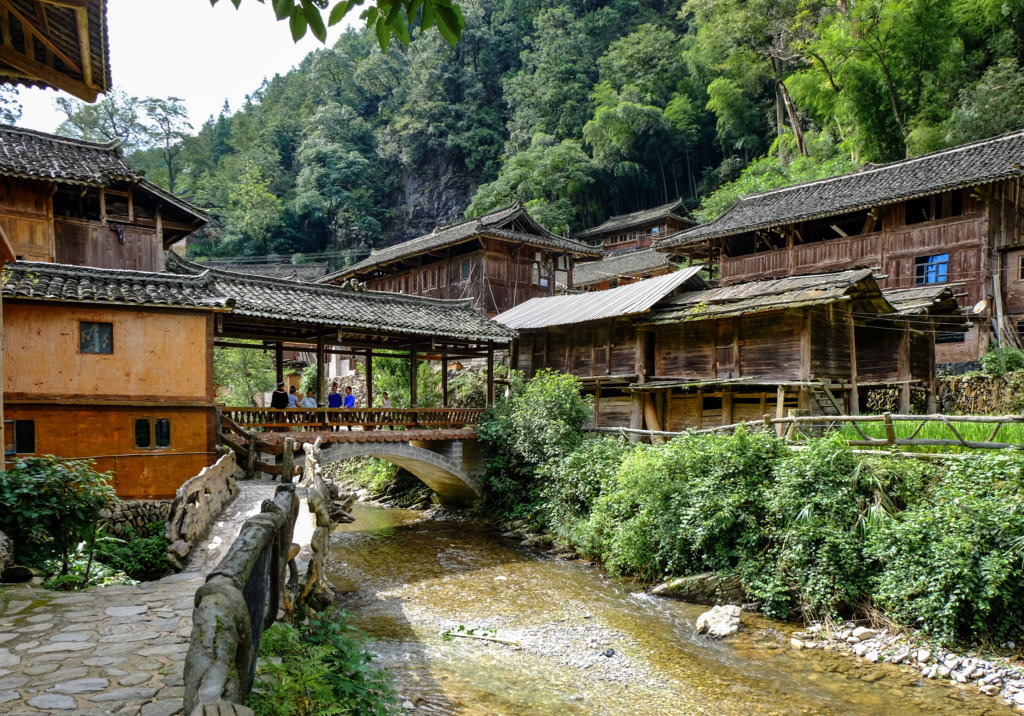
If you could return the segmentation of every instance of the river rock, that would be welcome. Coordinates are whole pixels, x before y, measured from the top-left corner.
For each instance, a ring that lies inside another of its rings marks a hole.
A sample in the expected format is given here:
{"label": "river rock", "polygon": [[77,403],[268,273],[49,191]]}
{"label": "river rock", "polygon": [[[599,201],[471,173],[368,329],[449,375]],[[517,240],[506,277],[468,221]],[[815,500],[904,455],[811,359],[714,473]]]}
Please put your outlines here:
{"label": "river rock", "polygon": [[741,611],[740,607],[735,605],[714,606],[710,611],[704,613],[696,620],[696,633],[716,638],[723,638],[737,632],[739,628]]}
{"label": "river rock", "polygon": [[0,530],[0,571],[2,571],[11,564],[13,563],[13,541]]}
{"label": "river rock", "polygon": [[32,571],[27,567],[16,565],[12,565],[0,570],[0,582],[11,583],[19,583],[31,581],[33,577]]}
{"label": "river rock", "polygon": [[920,648],[917,652],[916,656],[918,663],[923,664],[927,662],[931,657],[931,651],[925,648]]}
{"label": "river rock", "polygon": [[877,635],[879,631],[865,627],[857,627],[853,630],[852,635],[862,641],[869,639]]}
{"label": "river rock", "polygon": [[652,589],[650,593],[657,596],[662,596],[700,604],[741,604],[746,600],[739,575],[733,574],[722,577],[712,571],[691,576],[678,578],[658,585]]}

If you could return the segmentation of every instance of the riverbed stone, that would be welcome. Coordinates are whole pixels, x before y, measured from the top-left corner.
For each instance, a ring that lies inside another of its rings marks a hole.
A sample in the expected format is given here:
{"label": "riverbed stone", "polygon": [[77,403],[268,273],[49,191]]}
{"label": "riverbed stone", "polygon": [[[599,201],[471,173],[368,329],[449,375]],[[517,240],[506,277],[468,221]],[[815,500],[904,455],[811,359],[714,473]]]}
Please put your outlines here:
{"label": "riverbed stone", "polygon": [[106,692],[90,697],[90,701],[97,702],[124,701],[135,701],[152,699],[158,692],[158,688],[144,688],[128,687]]}
{"label": "riverbed stone", "polygon": [[109,685],[108,679],[104,678],[83,678],[57,684],[49,690],[57,693],[72,694],[89,693],[106,689]]}
{"label": "riverbed stone", "polygon": [[15,691],[0,691],[0,704],[6,703],[14,700],[20,698],[20,694]]}
{"label": "riverbed stone", "polygon": [[120,617],[125,617],[139,615],[146,613],[148,610],[148,605],[137,605],[135,606],[109,607],[105,609],[105,613],[109,616]]}
{"label": "riverbed stone", "polygon": [[741,611],[740,607],[735,605],[714,606],[710,611],[704,613],[697,618],[696,633],[716,638],[723,638],[737,632],[739,628]]}
{"label": "riverbed stone", "polygon": [[77,700],[70,696],[55,694],[43,694],[30,699],[27,703],[35,708],[51,710],[72,710],[77,709],[78,705]]}
{"label": "riverbed stone", "polygon": [[148,703],[143,706],[141,710],[141,716],[173,716],[182,712],[183,704],[181,699],[165,699]]}
{"label": "riverbed stone", "polygon": [[916,655],[917,663],[922,664],[927,663],[931,658],[932,654],[931,651],[926,648],[922,648],[917,651]]}
{"label": "riverbed stone", "polygon": [[709,572],[675,579],[658,585],[650,590],[651,595],[668,597],[698,604],[743,604],[746,599],[739,575],[734,574],[721,578],[715,572]]}

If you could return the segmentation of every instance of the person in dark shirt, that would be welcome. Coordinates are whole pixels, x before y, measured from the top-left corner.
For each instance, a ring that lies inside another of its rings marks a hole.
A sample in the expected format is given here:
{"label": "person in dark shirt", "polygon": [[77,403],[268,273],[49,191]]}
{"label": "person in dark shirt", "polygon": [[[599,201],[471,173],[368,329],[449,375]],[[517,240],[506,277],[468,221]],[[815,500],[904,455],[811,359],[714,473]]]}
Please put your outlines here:
{"label": "person in dark shirt", "polygon": [[[337,383],[333,383],[329,394],[327,397],[327,407],[331,409],[337,409],[342,407],[342,397],[336,388],[338,388]],[[328,421],[333,424],[330,427],[331,430],[337,430],[337,423],[339,419],[338,414],[328,413]]]}
{"label": "person in dark shirt", "polygon": [[283,423],[287,420],[284,411],[289,406],[289,400],[288,393],[285,391],[283,382],[278,382],[276,389],[271,395],[270,408],[282,411],[276,415],[277,422]]}

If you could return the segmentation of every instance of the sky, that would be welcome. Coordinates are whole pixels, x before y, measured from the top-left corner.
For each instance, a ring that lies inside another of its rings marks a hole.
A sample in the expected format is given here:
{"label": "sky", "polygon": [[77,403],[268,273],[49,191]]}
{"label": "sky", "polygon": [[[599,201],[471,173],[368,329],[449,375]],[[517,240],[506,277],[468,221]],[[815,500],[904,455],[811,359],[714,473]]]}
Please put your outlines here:
{"label": "sky", "polygon": [[[297,44],[292,41],[287,22],[277,22],[269,2],[264,4],[255,0],[243,0],[238,10],[227,0],[221,0],[212,8],[209,0],[108,0],[108,28],[113,84],[130,95],[161,98],[178,97],[184,100],[191,122],[196,130],[212,115],[218,115],[226,98],[233,110],[240,108],[245,96],[258,88],[263,79],[286,73],[308,53],[323,46],[309,33]],[[49,132],[55,130],[64,117],[54,104],[55,97],[68,95],[51,90],[23,89],[19,92],[24,111],[18,126]],[[343,30],[343,26],[360,24],[357,7],[342,24],[328,29],[327,45],[331,46]]]}

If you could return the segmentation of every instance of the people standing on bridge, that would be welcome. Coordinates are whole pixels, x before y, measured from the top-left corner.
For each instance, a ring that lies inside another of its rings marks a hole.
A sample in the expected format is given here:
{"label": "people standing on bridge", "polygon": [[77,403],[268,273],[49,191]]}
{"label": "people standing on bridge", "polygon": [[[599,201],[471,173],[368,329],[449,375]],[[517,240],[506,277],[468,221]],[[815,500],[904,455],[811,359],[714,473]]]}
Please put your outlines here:
{"label": "people standing on bridge", "polygon": [[[343,403],[346,409],[351,409],[355,408],[355,396],[353,395],[351,386],[346,386],[346,392]],[[351,420],[350,416],[346,422],[349,422],[347,430],[352,431]]]}
{"label": "people standing on bridge", "polygon": [[[390,410],[392,406],[391,400],[387,391],[383,391],[381,399],[381,407],[385,410]],[[388,422],[392,420],[392,417],[390,413],[383,413],[381,422]],[[390,429],[394,428],[391,426],[386,426]]]}
{"label": "people standing on bridge", "polygon": [[[337,383],[332,383],[330,391],[327,400],[327,407],[331,409],[337,409],[342,407],[342,397],[340,393],[338,393],[338,387]],[[335,413],[330,413],[328,416],[329,423],[335,424],[330,426],[330,430],[336,430],[339,416]]]}
{"label": "people standing on bridge", "polygon": [[277,383],[277,387],[271,396],[270,407],[281,412],[277,414],[277,422],[282,423],[286,421],[286,416],[283,411],[289,406],[289,397],[284,388],[284,382],[282,381]]}
{"label": "people standing on bridge", "polygon": [[[298,403],[299,407],[314,410],[317,408],[317,403],[312,389],[307,389],[306,396]],[[314,411],[306,414],[305,418],[306,422],[316,422],[316,415]]]}

